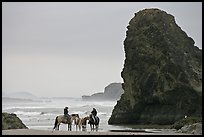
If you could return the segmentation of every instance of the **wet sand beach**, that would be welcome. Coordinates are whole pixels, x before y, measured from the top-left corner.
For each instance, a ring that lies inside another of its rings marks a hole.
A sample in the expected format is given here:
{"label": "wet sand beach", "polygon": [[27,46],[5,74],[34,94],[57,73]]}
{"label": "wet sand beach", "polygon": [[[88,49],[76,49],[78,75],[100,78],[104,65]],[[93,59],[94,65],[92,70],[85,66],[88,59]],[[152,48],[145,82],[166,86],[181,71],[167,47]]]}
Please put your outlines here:
{"label": "wet sand beach", "polygon": [[164,131],[166,132],[160,131],[142,131],[124,131],[126,130],[110,131],[103,132],[97,131],[99,132],[93,131],[58,131],[44,130],[26,129],[12,129],[10,130],[2,130],[2,135],[188,135],[186,134],[173,132],[171,131]]}

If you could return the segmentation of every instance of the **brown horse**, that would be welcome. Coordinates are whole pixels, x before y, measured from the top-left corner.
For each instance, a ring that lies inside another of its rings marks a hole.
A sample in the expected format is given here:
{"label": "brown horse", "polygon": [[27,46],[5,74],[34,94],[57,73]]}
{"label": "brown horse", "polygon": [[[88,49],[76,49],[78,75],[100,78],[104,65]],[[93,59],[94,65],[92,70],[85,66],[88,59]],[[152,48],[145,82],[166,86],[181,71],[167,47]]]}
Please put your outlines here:
{"label": "brown horse", "polygon": [[71,114],[71,123],[75,122],[73,123],[76,124],[76,120],[79,118],[79,114]]}
{"label": "brown horse", "polygon": [[89,119],[88,115],[87,117],[81,118],[77,117],[75,121],[76,129],[77,131],[77,125],[79,129],[80,131],[82,126],[82,131],[85,131],[86,129],[87,120],[89,120]]}
{"label": "brown horse", "polygon": [[80,119],[78,114],[72,114],[71,116],[71,120],[73,124],[73,121],[76,127],[76,131],[77,129],[77,127],[78,125],[80,130],[79,122],[80,124]]}
{"label": "brown horse", "polygon": [[78,129],[78,127],[80,131],[81,129],[81,118],[77,117],[76,117],[74,121],[74,123],[76,127],[76,132]]}
{"label": "brown horse", "polygon": [[83,118],[81,118],[80,125],[82,126],[82,130],[86,130],[87,119],[88,120],[89,120],[89,116]]}
{"label": "brown horse", "polygon": [[55,121],[53,131],[54,129],[59,130],[60,123],[68,124],[68,131],[71,131],[71,127],[72,121],[71,122],[72,116],[67,116],[65,117],[64,115],[60,115],[56,117]]}

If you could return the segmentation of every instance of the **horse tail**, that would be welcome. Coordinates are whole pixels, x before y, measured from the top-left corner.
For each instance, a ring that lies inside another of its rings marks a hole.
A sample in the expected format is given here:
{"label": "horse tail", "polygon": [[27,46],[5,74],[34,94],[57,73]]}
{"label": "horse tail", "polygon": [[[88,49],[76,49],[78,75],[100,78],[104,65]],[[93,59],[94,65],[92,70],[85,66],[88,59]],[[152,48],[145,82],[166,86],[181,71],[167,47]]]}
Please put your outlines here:
{"label": "horse tail", "polygon": [[58,115],[55,120],[54,127],[53,129],[55,129],[58,123],[58,119],[57,121],[58,117]]}

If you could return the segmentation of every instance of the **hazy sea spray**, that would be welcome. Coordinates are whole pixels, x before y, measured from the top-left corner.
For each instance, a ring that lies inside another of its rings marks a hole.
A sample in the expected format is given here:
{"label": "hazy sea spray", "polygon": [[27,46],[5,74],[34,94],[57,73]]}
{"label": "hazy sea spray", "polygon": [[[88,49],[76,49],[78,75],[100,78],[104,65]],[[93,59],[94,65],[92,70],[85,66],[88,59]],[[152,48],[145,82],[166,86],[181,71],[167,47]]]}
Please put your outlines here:
{"label": "hazy sea spray", "polygon": [[[100,118],[100,125],[99,130],[107,130],[111,127],[115,128],[117,127],[108,125],[107,121],[111,114],[113,108],[116,103],[116,101],[83,101],[82,99],[78,98],[52,98],[50,99],[41,99],[41,101],[29,101],[24,102],[23,100],[16,102],[14,101],[16,100],[10,101],[5,101],[7,100],[2,101],[2,110],[3,112],[14,113],[25,123],[28,128],[33,129],[43,129],[47,130],[47,129],[51,130],[53,128],[55,119],[57,115],[63,115],[63,110],[65,106],[69,106],[69,112],[70,114],[75,113],[79,114],[80,117],[84,117],[89,115],[94,107],[97,109],[99,118]],[[60,130],[67,130],[67,125],[61,123]],[[89,130],[89,126],[88,125],[87,130]],[[72,129],[75,130],[75,128]]]}

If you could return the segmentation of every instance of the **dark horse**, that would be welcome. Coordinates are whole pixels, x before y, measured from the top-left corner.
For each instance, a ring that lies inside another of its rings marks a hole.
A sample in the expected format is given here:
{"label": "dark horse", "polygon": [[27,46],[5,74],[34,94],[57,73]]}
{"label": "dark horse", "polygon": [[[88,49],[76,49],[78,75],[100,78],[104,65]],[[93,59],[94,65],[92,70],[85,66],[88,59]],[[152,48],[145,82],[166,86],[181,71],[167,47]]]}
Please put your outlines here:
{"label": "dark horse", "polygon": [[54,129],[59,130],[59,127],[60,123],[68,124],[68,131],[72,131],[71,130],[72,121],[71,116],[67,116],[65,117],[64,115],[60,115],[56,117],[55,121],[53,131]]}
{"label": "dark horse", "polygon": [[91,113],[89,116],[89,123],[88,121],[89,125],[90,123],[91,131],[94,130],[94,125],[96,127],[96,131],[98,131],[99,122],[100,120],[98,116],[95,116],[95,123],[93,117],[93,116]]}

